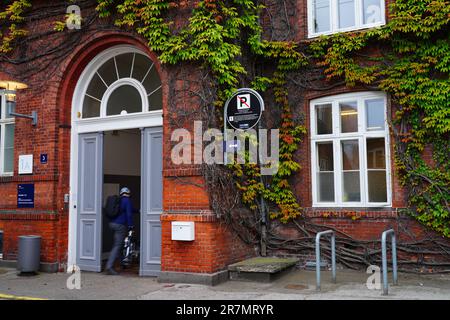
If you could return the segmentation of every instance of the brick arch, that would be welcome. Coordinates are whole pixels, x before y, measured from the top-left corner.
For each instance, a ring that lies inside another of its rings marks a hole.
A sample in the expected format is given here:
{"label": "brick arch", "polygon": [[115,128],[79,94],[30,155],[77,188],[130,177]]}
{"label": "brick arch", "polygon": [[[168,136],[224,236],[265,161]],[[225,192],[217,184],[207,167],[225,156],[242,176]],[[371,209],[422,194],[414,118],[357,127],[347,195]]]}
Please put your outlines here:
{"label": "brick arch", "polygon": [[105,50],[118,45],[129,45],[137,47],[146,53],[154,63],[158,73],[162,82],[163,109],[163,113],[165,113],[167,102],[167,74],[163,69],[156,55],[148,47],[142,39],[121,33],[111,33],[87,42],[85,45],[77,47],[75,51],[66,59],[67,63],[62,73],[61,82],[58,89],[57,104],[59,107],[58,122],[60,126],[70,126],[71,122],[71,110],[74,91],[78,81],[82,73],[91,60],[100,53]]}
{"label": "brick arch", "polygon": [[119,45],[128,45],[136,47],[146,53],[154,63],[162,83],[163,113],[166,113],[168,87],[167,74],[163,69],[157,58],[156,54],[150,51],[144,40],[133,35],[116,32],[112,32],[99,36],[96,34],[92,37],[84,40],[83,45],[78,46],[74,51],[65,61],[57,78],[52,80],[58,83],[56,99],[55,103],[58,108],[56,123],[56,138],[57,142],[56,147],[55,154],[59,175],[57,186],[55,191],[56,203],[60,217],[55,226],[60,245],[58,246],[56,254],[59,262],[67,261],[69,232],[68,228],[69,224],[69,208],[64,202],[64,195],[69,193],[70,187],[70,163],[72,102],[76,86],[82,73],[93,58],[102,52],[112,47]]}

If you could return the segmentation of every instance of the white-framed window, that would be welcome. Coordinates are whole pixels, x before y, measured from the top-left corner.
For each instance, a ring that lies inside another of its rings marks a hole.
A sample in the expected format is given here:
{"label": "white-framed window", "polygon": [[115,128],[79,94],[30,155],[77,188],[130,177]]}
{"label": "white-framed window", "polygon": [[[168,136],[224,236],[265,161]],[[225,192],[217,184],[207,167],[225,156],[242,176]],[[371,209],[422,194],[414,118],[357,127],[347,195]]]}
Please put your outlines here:
{"label": "white-framed window", "polygon": [[375,27],[380,26],[385,24],[385,0],[308,0],[308,34],[310,38],[313,37],[335,33]]}
{"label": "white-framed window", "polygon": [[387,123],[387,98],[384,93],[376,92],[363,92],[338,95],[312,100],[310,104],[311,134],[311,162],[313,206],[322,207],[378,207],[391,206],[391,197],[389,139],[389,131]]}
{"label": "white-framed window", "polygon": [[6,95],[4,90],[0,90],[0,175],[12,175],[14,170],[14,130],[15,124],[14,117],[8,115],[8,111]]}
{"label": "white-framed window", "polygon": [[94,118],[103,118],[113,116],[119,116],[143,113],[162,110],[162,85],[161,80],[152,60],[145,55],[135,50],[134,52],[128,52],[115,54],[99,64],[92,76],[87,83],[85,88],[82,111],[81,115],[83,119]]}

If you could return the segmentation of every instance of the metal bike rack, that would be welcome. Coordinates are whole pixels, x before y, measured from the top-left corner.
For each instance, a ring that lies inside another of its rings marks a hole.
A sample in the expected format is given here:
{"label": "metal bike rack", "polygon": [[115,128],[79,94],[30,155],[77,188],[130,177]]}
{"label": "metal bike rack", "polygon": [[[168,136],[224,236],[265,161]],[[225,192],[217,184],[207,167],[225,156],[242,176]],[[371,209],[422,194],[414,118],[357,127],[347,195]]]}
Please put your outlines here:
{"label": "metal bike rack", "polygon": [[387,259],[387,247],[386,240],[388,235],[391,235],[391,243],[393,271],[393,281],[394,285],[398,285],[397,264],[396,239],[394,229],[390,229],[383,232],[381,242],[382,240],[382,261],[383,283],[383,295],[388,295],[388,279],[387,272],[388,274]]}
{"label": "metal bike rack", "polygon": [[333,230],[328,230],[321,232],[317,233],[315,241],[316,261],[316,289],[320,291],[321,289],[321,284],[320,265],[321,267],[320,258],[320,239],[322,235],[331,234],[331,239],[332,261],[332,279],[333,283],[336,283],[336,265],[335,242],[335,234]]}

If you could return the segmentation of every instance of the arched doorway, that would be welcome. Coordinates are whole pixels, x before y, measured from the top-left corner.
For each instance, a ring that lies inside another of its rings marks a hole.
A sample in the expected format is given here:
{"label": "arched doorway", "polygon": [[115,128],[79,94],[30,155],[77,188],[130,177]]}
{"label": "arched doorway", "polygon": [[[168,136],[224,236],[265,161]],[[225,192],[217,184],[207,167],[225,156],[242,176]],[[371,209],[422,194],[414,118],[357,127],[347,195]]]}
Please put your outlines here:
{"label": "arched doorway", "polygon": [[138,193],[140,212],[138,217],[140,240],[140,275],[158,275],[160,270],[161,242],[160,216],[162,209],[162,89],[161,80],[152,60],[142,51],[133,46],[121,45],[106,50],[99,54],[90,62],[82,73],[75,88],[72,105],[71,152],[69,242],[69,265],[75,264],[82,270],[99,272],[102,268],[102,260],[105,256],[106,243],[104,234],[106,221],[102,213],[105,197],[110,193],[117,193],[120,187],[132,183],[140,176],[133,193]]}

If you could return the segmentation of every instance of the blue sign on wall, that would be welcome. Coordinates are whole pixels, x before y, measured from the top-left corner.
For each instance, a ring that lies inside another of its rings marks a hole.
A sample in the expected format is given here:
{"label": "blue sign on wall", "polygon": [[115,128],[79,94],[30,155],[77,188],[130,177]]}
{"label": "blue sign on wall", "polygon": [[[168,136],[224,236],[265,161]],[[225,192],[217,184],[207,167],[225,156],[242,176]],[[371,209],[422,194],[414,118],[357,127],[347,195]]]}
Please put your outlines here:
{"label": "blue sign on wall", "polygon": [[20,208],[34,208],[34,193],[35,187],[34,189],[34,184],[20,184],[18,185],[17,196],[17,207]]}
{"label": "blue sign on wall", "polygon": [[48,159],[48,155],[46,154],[40,154],[40,160],[41,164],[47,164]]}

